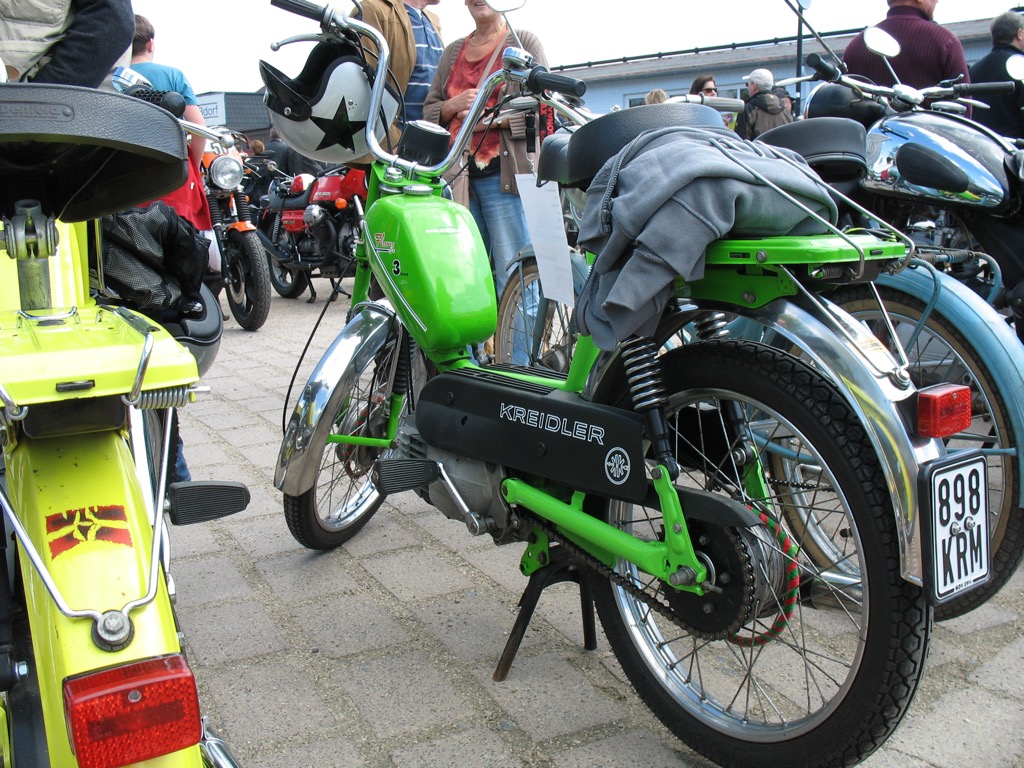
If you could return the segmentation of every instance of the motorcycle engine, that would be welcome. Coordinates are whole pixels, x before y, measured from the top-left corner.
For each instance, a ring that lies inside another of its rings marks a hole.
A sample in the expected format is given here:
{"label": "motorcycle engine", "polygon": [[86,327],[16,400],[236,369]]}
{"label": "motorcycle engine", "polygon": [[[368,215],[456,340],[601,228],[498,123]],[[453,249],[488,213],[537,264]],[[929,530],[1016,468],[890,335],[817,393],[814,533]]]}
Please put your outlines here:
{"label": "motorcycle engine", "polygon": [[[504,501],[499,488],[507,475],[500,466],[472,459],[429,446],[422,439],[414,424],[405,419],[397,437],[398,447],[395,453],[396,458],[426,459],[440,462],[462,500],[471,511],[490,521],[488,526],[497,544],[513,541],[515,530],[508,505]],[[444,483],[439,481],[417,490],[418,495],[451,519],[466,522],[461,511]]]}

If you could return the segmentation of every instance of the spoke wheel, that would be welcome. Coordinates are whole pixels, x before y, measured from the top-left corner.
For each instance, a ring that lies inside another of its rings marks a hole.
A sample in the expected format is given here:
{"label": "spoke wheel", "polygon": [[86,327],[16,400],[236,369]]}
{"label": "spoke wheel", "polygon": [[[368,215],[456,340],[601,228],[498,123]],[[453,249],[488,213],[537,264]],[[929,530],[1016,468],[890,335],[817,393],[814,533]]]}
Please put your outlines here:
{"label": "spoke wheel", "polygon": [[[373,484],[371,473],[374,461],[385,454],[384,449],[328,442],[310,449],[312,453],[307,459],[318,467],[314,486],[299,496],[284,495],[284,512],[289,529],[299,543],[311,549],[328,550],[339,546],[353,537],[366,525],[386,498]],[[392,337],[375,358],[367,360],[363,368],[353,376],[347,392],[343,393],[338,411],[334,417],[330,434],[378,438],[386,437],[392,388],[393,364],[396,342]]]}
{"label": "spoke wheel", "polygon": [[[1024,444],[1024,435],[1015,434],[1004,399],[996,387],[992,373],[984,363],[971,341],[947,319],[934,311],[912,345],[907,345],[925,310],[922,303],[895,289],[878,287],[897,334],[903,342],[910,364],[911,378],[918,389],[941,381],[970,386],[972,394],[973,423],[969,429],[946,441],[948,451],[982,448],[1013,448]],[[1013,574],[1024,556],[1024,511],[1016,503],[1020,492],[1019,460],[1014,455],[988,455],[992,576],[989,583],[935,608],[936,619],[942,620],[962,615],[981,605],[999,590]],[[878,338],[886,340],[887,333],[869,288],[849,287],[833,297],[844,309],[866,323]]]}
{"label": "spoke wheel", "polygon": [[578,333],[572,320],[570,308],[554,300],[546,301],[546,310],[541,314],[540,276],[536,262],[526,262],[508,280],[500,300],[495,338],[496,362],[545,368],[560,372],[567,372]]}
{"label": "spoke wheel", "polygon": [[[811,368],[783,352],[747,342],[711,342],[684,347],[662,355],[670,434],[681,472],[678,484],[730,497],[764,516],[765,531],[688,521],[695,548],[721,592],[702,598],[680,593],[621,560],[614,579],[595,578],[595,601],[610,645],[641,698],[681,740],[722,766],[824,766],[853,764],[872,752],[891,734],[909,706],[922,674],[932,619],[923,591],[901,579],[895,518],[882,470],[856,419],[836,390]],[[658,509],[611,500],[602,510],[605,521],[651,542],[664,537],[664,522]],[[793,526],[786,512],[799,505],[801,525]],[[669,606],[676,620],[651,607],[650,600]],[[625,390],[614,401],[629,403]]]}

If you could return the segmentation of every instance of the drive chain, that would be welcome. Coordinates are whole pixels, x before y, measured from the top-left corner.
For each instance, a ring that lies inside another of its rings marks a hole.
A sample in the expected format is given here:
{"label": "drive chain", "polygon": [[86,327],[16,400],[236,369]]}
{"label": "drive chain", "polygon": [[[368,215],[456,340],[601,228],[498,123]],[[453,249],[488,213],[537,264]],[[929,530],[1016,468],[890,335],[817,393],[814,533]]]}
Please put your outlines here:
{"label": "drive chain", "polygon": [[[547,536],[550,542],[556,543],[567,551],[573,559],[620,587],[632,596],[649,607],[652,611],[667,619],[684,631],[703,640],[718,640],[731,635],[740,629],[743,623],[739,617],[724,632],[708,633],[697,629],[689,624],[667,604],[637,585],[630,579],[609,567],[577,545],[559,534],[551,524],[533,514],[527,514],[529,521]],[[746,585],[744,604],[736,616],[746,617],[752,602],[754,571],[749,552],[745,546],[737,546],[737,551],[743,559],[743,578]],[[732,534],[735,540],[737,534]]]}

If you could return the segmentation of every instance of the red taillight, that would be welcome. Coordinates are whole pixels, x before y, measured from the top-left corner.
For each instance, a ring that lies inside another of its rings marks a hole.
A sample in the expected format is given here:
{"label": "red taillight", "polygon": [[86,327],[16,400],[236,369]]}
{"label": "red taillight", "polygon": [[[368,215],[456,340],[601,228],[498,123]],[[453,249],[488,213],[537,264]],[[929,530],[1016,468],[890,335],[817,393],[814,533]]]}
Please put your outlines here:
{"label": "red taillight", "polygon": [[303,192],[306,188],[307,177],[301,174],[294,177],[291,182],[290,191],[293,194],[297,194]]}
{"label": "red taillight", "polygon": [[175,654],[66,679],[63,686],[66,717],[73,751],[81,768],[113,768],[146,760],[183,749],[198,743],[201,737],[201,723],[197,690],[193,674],[183,656]]}
{"label": "red taillight", "polygon": [[966,386],[947,384],[939,384],[921,390],[918,394],[918,432],[920,436],[928,438],[941,438],[953,435],[970,427],[972,417],[970,388]]}

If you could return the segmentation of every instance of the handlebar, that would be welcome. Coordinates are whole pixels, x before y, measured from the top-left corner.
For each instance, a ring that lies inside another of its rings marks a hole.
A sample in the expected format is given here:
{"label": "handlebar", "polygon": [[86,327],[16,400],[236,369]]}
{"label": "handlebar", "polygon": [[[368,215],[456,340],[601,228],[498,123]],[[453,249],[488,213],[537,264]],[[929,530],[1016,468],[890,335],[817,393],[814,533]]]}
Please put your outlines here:
{"label": "handlebar", "polygon": [[[438,177],[454,165],[469,141],[484,111],[487,102],[498,87],[507,82],[519,82],[536,91],[538,98],[547,102],[544,91],[582,95],[586,85],[572,78],[548,72],[546,66],[531,67],[532,58],[527,52],[514,48],[506,48],[501,69],[490,74],[481,86],[445,158],[438,163],[428,167],[393,155],[382,148],[376,134],[381,119],[377,118],[366,124],[365,136],[368,149],[375,159],[410,175],[415,174]],[[349,30],[372,40],[377,49],[376,72],[373,81],[368,108],[368,115],[381,116],[390,54],[390,49],[382,33],[371,25],[306,0],[270,0],[273,6],[319,22],[323,36],[340,36]]]}
{"label": "handlebar", "polygon": [[865,81],[852,78],[842,72],[836,64],[825,59],[816,53],[810,53],[805,60],[806,65],[814,71],[814,75],[799,80],[818,80],[841,84],[859,92],[886,99],[893,108],[899,111],[921,105],[926,101],[941,99],[968,97],[972,94],[1003,94],[1012,93],[1017,85],[1013,81],[982,83],[962,83],[933,86],[918,89],[899,82],[891,87],[878,85]]}
{"label": "handlebar", "polygon": [[579,98],[586,93],[586,83],[571,77],[549,72],[547,68],[542,66],[535,66],[526,79],[526,85],[530,90],[538,92],[547,90]]}
{"label": "handlebar", "polygon": [[320,23],[324,22],[327,14],[331,13],[330,9],[305,0],[271,0],[271,5],[277,7],[294,14]]}
{"label": "handlebar", "polygon": [[972,94],[1006,94],[1013,93],[1016,87],[1014,82],[1010,81],[1004,81],[1000,82],[972,83],[952,85],[952,91],[954,96],[966,96]]}

